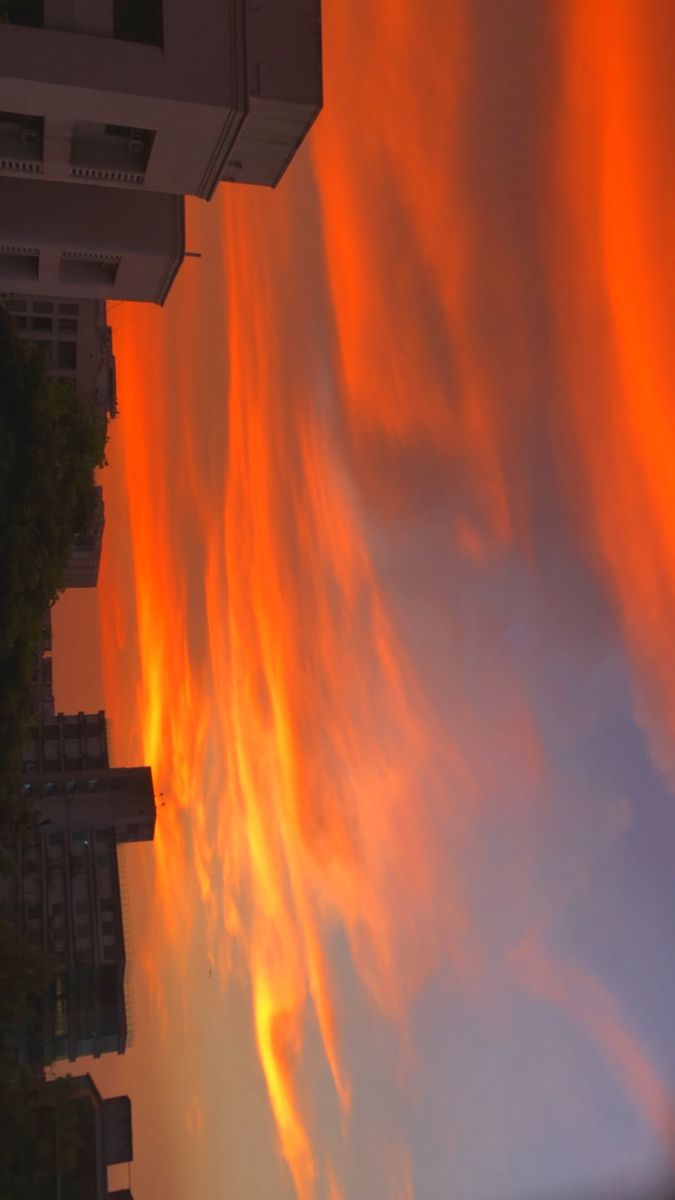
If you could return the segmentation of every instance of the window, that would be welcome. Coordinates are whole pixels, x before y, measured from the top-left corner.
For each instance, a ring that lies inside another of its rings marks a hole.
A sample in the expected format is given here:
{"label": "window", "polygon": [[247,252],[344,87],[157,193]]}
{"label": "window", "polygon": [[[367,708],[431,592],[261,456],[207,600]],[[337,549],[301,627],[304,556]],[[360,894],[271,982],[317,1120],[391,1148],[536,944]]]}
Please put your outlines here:
{"label": "window", "polygon": [[65,317],[60,317],[58,323],[58,330],[60,333],[77,332],[77,321],[75,318]]}
{"label": "window", "polygon": [[102,921],[102,933],[107,936],[116,934],[117,927],[115,922],[110,920]]}
{"label": "window", "polygon": [[79,305],[72,303],[63,302],[59,304],[59,313],[77,316],[79,312]]}
{"label": "window", "polygon": [[100,900],[99,905],[101,912],[115,912],[115,903],[113,899],[109,898],[104,898]]}
{"label": "window", "polygon": [[139,42],[159,46],[163,46],[163,9],[162,0],[113,0],[114,28],[114,36],[122,40]]}
{"label": "window", "polygon": [[116,961],[118,956],[118,949],[116,944],[106,944],[103,948],[103,957],[109,961]]}
{"label": "window", "polygon": [[61,902],[56,902],[52,904],[51,911],[53,917],[64,916],[64,904]]}
{"label": "window", "polygon": [[76,370],[77,364],[77,346],[76,342],[64,341],[57,342],[57,367],[61,369]]}
{"label": "window", "polygon": [[76,913],[79,915],[87,915],[89,912],[89,904],[87,900],[79,900],[76,904]]}
{"label": "window", "polygon": [[39,313],[52,314],[53,310],[53,304],[49,301],[36,301],[38,300],[32,302],[32,311],[35,313]]}
{"label": "window", "polygon": [[27,318],[21,315],[15,315],[13,319],[15,327],[19,330],[26,330],[28,325]]}
{"label": "window", "polygon": [[8,312],[17,313],[25,313],[27,308],[27,302],[24,300],[20,300],[13,298],[3,300],[3,305]]}
{"label": "window", "polygon": [[63,846],[63,834],[59,833],[54,833],[49,836],[49,844],[52,846]]}
{"label": "window", "polygon": [[27,26],[40,27],[44,25],[44,7],[43,0],[6,0],[2,7],[4,20],[8,23]]}
{"label": "window", "polygon": [[7,280],[37,280],[39,272],[39,252],[30,253],[12,252],[0,252],[0,278]]}
{"label": "window", "polygon": [[37,331],[52,332],[52,318],[48,316],[33,316],[30,323],[32,329]]}
{"label": "window", "polygon": [[90,935],[90,925],[86,922],[78,922],[76,926],[76,936],[88,939]]}
{"label": "window", "polygon": [[28,918],[33,919],[39,919],[41,915],[41,908],[37,905],[32,904],[27,907],[27,914]]}

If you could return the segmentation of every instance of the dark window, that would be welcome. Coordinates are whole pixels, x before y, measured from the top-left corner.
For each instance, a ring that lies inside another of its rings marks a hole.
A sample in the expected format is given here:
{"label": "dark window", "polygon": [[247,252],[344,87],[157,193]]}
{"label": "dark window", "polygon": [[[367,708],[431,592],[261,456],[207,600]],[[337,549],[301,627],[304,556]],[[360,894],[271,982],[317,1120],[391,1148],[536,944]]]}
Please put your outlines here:
{"label": "dark window", "polygon": [[1,10],[3,19],[8,23],[27,26],[40,27],[44,25],[44,7],[43,0],[5,0]]}
{"label": "dark window", "polygon": [[77,319],[68,317],[66,318],[60,317],[58,323],[58,329],[60,333],[77,332]]}
{"label": "dark window", "polygon": [[29,918],[34,919],[38,919],[41,914],[41,908],[37,905],[29,905],[27,909],[27,914]]}
{"label": "dark window", "polygon": [[103,946],[103,955],[106,960],[111,961],[116,961],[118,954],[118,949],[116,944],[108,944]]}
{"label": "dark window", "polygon": [[64,915],[64,904],[61,902],[56,902],[52,904],[51,912],[53,917],[61,916]]}
{"label": "dark window", "polygon": [[7,311],[14,313],[21,312],[21,313],[26,312],[27,306],[27,302],[24,300],[20,300],[12,298],[11,299],[7,299],[2,302]]}
{"label": "dark window", "polygon": [[79,306],[76,304],[63,302],[59,304],[59,313],[66,314],[77,316],[79,311]]}
{"label": "dark window", "polygon": [[22,330],[26,330],[28,326],[27,317],[20,315],[16,315],[13,319],[15,325],[17,329]]}
{"label": "dark window", "polygon": [[76,905],[76,911],[78,915],[84,915],[88,914],[89,910],[89,904],[87,900],[79,900]]}
{"label": "dark window", "polygon": [[122,40],[139,42],[159,46],[163,46],[163,7],[162,0],[113,0],[114,24],[114,36]]}
{"label": "dark window", "polygon": [[48,316],[33,316],[30,323],[32,329],[37,331],[52,332],[52,318]]}
{"label": "dark window", "polygon": [[103,921],[101,927],[104,935],[115,935],[117,928],[115,921]]}
{"label": "dark window", "polygon": [[71,342],[59,341],[57,345],[57,367],[60,369],[66,369],[75,370],[77,366],[77,346],[76,342]]}
{"label": "dark window", "polygon": [[76,926],[76,933],[78,936],[88,938],[90,935],[90,927],[88,923],[84,922],[79,922]]}
{"label": "dark window", "polygon": [[99,905],[101,912],[115,912],[115,903],[113,899],[109,898],[104,898],[100,900]]}
{"label": "dark window", "polygon": [[46,301],[33,301],[32,307],[33,313],[39,313],[52,314],[53,310],[53,306],[52,302]]}
{"label": "dark window", "polygon": [[49,844],[52,846],[61,846],[63,843],[63,834],[59,833],[54,833],[49,836]]}
{"label": "dark window", "polygon": [[39,272],[39,254],[21,253],[0,253],[0,278],[8,280],[37,280]]}

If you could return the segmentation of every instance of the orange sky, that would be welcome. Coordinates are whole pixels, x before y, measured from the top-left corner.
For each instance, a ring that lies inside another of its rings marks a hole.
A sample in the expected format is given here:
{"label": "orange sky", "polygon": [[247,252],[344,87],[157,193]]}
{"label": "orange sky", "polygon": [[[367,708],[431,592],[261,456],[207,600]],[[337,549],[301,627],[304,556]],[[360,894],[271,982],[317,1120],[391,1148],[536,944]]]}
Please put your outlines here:
{"label": "orange sky", "polygon": [[[242,1195],[361,1200],[364,1185],[348,1162],[367,1088],[359,1067],[371,1041],[383,1096],[399,1089],[413,1107],[420,1050],[413,1016],[441,973],[446,983],[433,1020],[457,995],[504,1031],[510,1019],[501,986],[533,995],[587,1037],[658,1139],[669,1086],[652,1065],[657,1038],[637,1034],[614,1000],[615,1038],[598,1015],[607,986],[555,962],[555,947],[513,959],[536,910],[551,933],[590,885],[591,865],[626,808],[620,795],[604,799],[589,779],[571,796],[572,759],[598,725],[571,696],[609,638],[625,672],[626,710],[647,732],[659,767],[672,770],[673,682],[672,392],[673,114],[670,62],[675,12],[669,3],[513,4],[509,18],[491,5],[435,5],[423,15],[407,0],[324,4],[325,112],[275,193],[222,187],[212,205],[189,204],[189,247],[204,256],[185,263],[165,310],[112,305],[120,407],[104,476],[107,526],[99,595],[105,688],[116,762],[150,762],[161,801],[155,843],[127,854],[134,906],[137,1049],[101,1072],[116,1085],[133,1080],[139,1151],[137,1195]],[[405,1106],[373,1122],[371,1196],[440,1200],[409,1146]],[[72,601],[57,631],[81,621]],[[578,848],[575,822],[588,820],[588,842]],[[551,561],[557,538],[564,570]]]}

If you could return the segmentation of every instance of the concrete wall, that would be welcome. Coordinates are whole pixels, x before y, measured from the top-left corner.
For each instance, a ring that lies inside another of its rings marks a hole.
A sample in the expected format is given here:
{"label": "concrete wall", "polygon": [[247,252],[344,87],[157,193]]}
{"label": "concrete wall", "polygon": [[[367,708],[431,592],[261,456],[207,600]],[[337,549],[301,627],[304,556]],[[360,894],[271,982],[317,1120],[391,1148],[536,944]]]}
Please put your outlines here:
{"label": "concrete wall", "polygon": [[[50,296],[141,300],[162,303],[184,255],[184,203],[182,197],[127,190],[118,193],[109,188],[0,177],[0,290],[27,295],[38,292]],[[101,260],[98,273],[86,265],[78,275],[72,268],[70,256],[83,263]]]}

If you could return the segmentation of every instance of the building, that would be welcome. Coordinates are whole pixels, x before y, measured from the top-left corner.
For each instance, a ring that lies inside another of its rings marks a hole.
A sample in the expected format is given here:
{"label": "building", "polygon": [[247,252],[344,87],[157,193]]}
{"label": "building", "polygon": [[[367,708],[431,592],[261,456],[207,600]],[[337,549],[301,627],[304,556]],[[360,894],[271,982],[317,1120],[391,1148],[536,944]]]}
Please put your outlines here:
{"label": "building", "polygon": [[36,179],[209,198],[220,180],[276,185],[322,105],[321,20],[320,0],[122,0],[5,0],[6,19],[0,30],[0,173]]}
{"label": "building", "polygon": [[65,588],[97,587],[105,519],[102,486],[92,484],[94,496],[93,510],[88,527],[76,536],[66,568],[64,579]]}
{"label": "building", "polygon": [[79,394],[90,398],[103,421],[115,417],[117,410],[115,361],[112,346],[112,333],[106,319],[104,301],[80,297],[59,301],[41,294],[21,295],[8,293],[0,296],[0,304],[11,314],[16,333],[23,341],[40,349],[45,353],[52,378],[70,380]]}
{"label": "building", "polygon": [[[68,1200],[109,1200],[113,1197],[125,1196],[132,1200],[131,1192],[110,1192],[108,1186],[108,1166],[133,1162],[131,1100],[125,1095],[107,1099],[102,1098],[91,1076],[86,1074],[48,1082],[35,1107],[35,1122],[32,1136],[40,1141],[39,1185],[45,1197],[61,1197]],[[68,1151],[64,1155],[58,1134],[65,1124],[67,1129]]]}
{"label": "building", "polygon": [[113,835],[116,843],[153,840],[156,811],[151,770],[147,767],[113,767],[109,766],[108,731],[105,711],[94,713],[59,714],[39,719],[23,752],[23,794],[37,815],[40,829],[45,833],[77,834],[76,842],[89,838],[90,831],[105,829]]}
{"label": "building", "polygon": [[58,965],[55,979],[12,1029],[3,1031],[3,1044],[19,1061],[37,1064],[125,1050],[129,1035],[127,984],[127,940],[124,874],[118,848],[125,843],[151,840],[154,834],[155,806],[151,773],[147,767],[115,768],[109,766],[105,712],[65,714],[39,719],[23,758],[23,793],[35,815],[35,828],[9,851],[10,870],[0,877],[0,914],[33,945],[40,946],[54,956]]}
{"label": "building", "polygon": [[41,624],[40,640],[35,657],[33,671],[31,677],[31,691],[32,711],[38,718],[54,718],[55,702],[53,687],[52,636],[51,609],[44,614]]}
{"label": "building", "polygon": [[[16,333],[22,341],[46,354],[50,377],[70,382],[79,394],[89,399],[103,425],[117,413],[115,360],[112,348],[112,332],[107,324],[104,301],[79,298],[74,301],[59,301],[43,295],[20,296],[8,293],[0,296],[0,304],[11,316]],[[92,482],[93,506],[89,527],[77,534],[64,579],[65,588],[97,586],[105,518],[102,488]]]}
{"label": "building", "polygon": [[[120,191],[103,186],[81,186],[43,180],[38,175],[0,174],[0,290],[23,296],[58,297],[75,305],[84,299],[120,299],[163,303],[184,256],[184,197],[128,188]],[[6,30],[12,27],[0,24],[0,58]]]}

